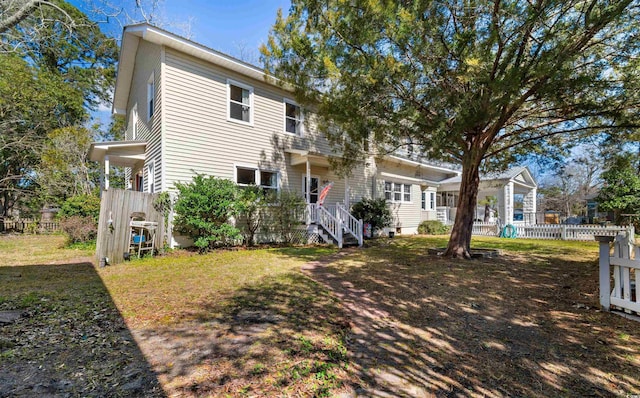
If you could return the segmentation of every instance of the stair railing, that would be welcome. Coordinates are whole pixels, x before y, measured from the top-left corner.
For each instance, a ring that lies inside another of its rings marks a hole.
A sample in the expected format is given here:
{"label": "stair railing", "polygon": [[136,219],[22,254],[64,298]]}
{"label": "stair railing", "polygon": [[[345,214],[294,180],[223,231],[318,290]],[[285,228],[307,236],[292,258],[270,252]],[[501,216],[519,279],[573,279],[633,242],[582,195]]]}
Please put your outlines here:
{"label": "stair railing", "polygon": [[343,244],[343,226],[341,220],[334,216],[326,209],[322,206],[317,206],[317,216],[318,224],[336,241],[339,248],[342,248]]}
{"label": "stair railing", "polygon": [[363,245],[363,221],[357,219],[348,211],[344,205],[337,203],[337,213],[338,217],[342,222],[344,228],[354,236],[357,239],[359,247]]}

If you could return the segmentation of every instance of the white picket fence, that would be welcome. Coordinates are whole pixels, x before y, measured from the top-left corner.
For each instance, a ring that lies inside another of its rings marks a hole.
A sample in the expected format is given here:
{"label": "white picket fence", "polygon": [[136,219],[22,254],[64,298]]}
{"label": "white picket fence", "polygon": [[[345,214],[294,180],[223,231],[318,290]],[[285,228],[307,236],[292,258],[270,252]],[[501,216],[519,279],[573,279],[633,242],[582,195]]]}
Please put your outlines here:
{"label": "white picket fence", "polygon": [[[514,225],[516,230],[517,238],[534,239],[564,240],[593,241],[595,236],[615,236],[621,233],[630,233],[633,237],[633,227],[621,226],[578,225],[551,224],[531,225],[518,225]],[[472,233],[473,235],[482,236],[500,236],[501,227],[493,223],[474,223]]]}
{"label": "white picket fence", "polygon": [[[604,310],[620,310],[629,314],[640,315],[640,247],[635,245],[632,236],[625,234],[620,234],[615,237],[603,236],[596,238],[600,243],[599,263],[600,267],[599,277],[600,295],[600,304]],[[612,277],[611,266],[613,266],[613,289],[611,289],[611,281]],[[610,242],[614,241],[613,255],[611,253]]]}

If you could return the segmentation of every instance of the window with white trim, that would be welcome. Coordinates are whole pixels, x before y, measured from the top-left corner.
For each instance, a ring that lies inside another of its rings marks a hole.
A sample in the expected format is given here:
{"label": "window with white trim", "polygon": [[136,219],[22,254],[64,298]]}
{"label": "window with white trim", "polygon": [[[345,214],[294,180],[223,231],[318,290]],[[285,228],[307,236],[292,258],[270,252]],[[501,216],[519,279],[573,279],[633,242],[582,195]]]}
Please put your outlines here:
{"label": "window with white trim", "polygon": [[154,162],[150,162],[147,166],[147,176],[148,192],[150,193],[154,193],[155,191],[154,180],[155,182],[155,171]]}
{"label": "window with white trim", "polygon": [[259,187],[266,193],[278,191],[278,172],[266,170],[261,170],[257,168],[250,167],[236,166],[236,182],[240,187],[254,185]]}
{"label": "window with white trim", "polygon": [[227,81],[228,91],[228,120],[243,122],[249,124],[253,124],[253,88],[249,86],[230,80]]}
{"label": "window with white trim", "polygon": [[288,99],[284,99],[285,121],[285,132],[293,134],[300,136],[302,136],[303,125],[302,112],[300,107],[294,102]]}
{"label": "window with white trim", "polygon": [[265,193],[273,193],[277,192],[278,188],[278,173],[271,171],[265,171],[261,170],[259,174],[260,174],[260,179],[259,184],[262,189]]}
{"label": "window with white trim", "polygon": [[385,195],[385,199],[391,201],[392,199],[393,183],[391,182],[385,181],[385,186],[384,191]]}
{"label": "window with white trim", "polygon": [[427,210],[436,210],[436,192],[430,191],[422,191],[421,205],[421,209],[426,211]]}
{"label": "window with white trim", "polygon": [[147,120],[151,119],[155,111],[155,82],[154,78],[156,73],[152,73],[150,78],[147,84],[147,113],[148,117]]}
{"label": "window with white trim", "polygon": [[411,202],[411,185],[387,181],[385,181],[385,186],[384,191],[385,195],[385,199],[394,202]]}

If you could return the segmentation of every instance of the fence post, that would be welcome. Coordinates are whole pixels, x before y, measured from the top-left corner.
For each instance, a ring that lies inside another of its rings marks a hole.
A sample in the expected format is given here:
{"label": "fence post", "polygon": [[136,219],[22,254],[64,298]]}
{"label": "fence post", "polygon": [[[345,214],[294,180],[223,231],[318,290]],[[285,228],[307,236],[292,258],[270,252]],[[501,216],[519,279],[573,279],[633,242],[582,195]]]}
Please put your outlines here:
{"label": "fence post", "polygon": [[595,240],[599,243],[599,294],[601,309],[605,311],[610,311],[610,297],[611,293],[610,288],[611,281],[610,270],[610,244],[615,238],[611,236],[594,236]]}
{"label": "fence post", "polygon": [[561,227],[561,240],[563,240],[563,241],[567,239],[567,226],[566,224],[562,224]]}

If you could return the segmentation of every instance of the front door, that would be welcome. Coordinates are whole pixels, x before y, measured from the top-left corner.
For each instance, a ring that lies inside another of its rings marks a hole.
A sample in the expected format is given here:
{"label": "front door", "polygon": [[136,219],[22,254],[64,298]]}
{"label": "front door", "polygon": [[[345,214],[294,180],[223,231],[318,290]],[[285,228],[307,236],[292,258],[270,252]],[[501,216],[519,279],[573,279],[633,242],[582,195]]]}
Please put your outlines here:
{"label": "front door", "polygon": [[[311,177],[310,184],[310,203],[314,204],[318,202],[319,194],[319,177]],[[304,193],[305,201],[307,197],[307,177],[303,175],[303,187],[302,189]]]}

